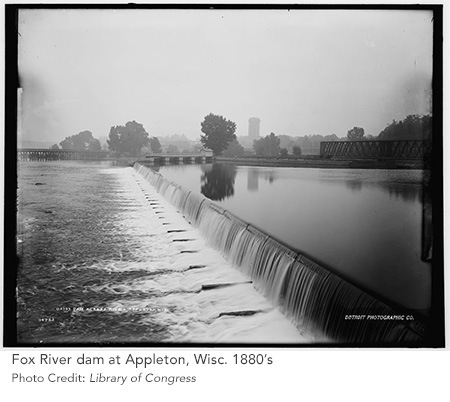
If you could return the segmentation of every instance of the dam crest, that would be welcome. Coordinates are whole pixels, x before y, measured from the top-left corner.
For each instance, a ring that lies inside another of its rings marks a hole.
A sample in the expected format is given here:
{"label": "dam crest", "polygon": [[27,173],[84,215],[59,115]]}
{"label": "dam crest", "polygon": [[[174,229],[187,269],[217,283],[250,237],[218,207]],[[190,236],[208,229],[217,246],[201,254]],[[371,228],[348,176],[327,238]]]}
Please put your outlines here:
{"label": "dam crest", "polygon": [[175,206],[180,214],[207,239],[209,245],[220,252],[229,262],[252,280],[255,288],[283,312],[296,326],[300,330],[306,333],[318,343],[374,345],[405,345],[418,346],[424,337],[425,327],[420,321],[407,319],[408,316],[336,275],[300,253],[289,248],[275,239],[200,195],[187,190],[146,166],[136,162],[134,169],[141,175],[168,201]]}

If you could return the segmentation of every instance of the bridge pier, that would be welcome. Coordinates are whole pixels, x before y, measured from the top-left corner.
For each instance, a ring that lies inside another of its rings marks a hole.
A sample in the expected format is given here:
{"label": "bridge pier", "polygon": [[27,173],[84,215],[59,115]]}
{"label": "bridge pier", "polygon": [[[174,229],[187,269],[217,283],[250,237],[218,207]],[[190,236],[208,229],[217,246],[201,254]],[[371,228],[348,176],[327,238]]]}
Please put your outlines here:
{"label": "bridge pier", "polygon": [[150,165],[157,164],[182,164],[186,163],[188,164],[203,163],[208,163],[212,162],[213,157],[210,155],[202,153],[202,154],[148,154],[143,158],[140,161],[145,164]]}

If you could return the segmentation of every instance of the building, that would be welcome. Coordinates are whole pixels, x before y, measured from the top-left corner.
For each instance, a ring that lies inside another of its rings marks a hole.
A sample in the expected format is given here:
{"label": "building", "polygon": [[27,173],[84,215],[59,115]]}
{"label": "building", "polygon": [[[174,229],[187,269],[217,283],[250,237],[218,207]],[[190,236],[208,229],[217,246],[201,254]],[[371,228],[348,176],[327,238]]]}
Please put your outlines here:
{"label": "building", "polygon": [[249,118],[248,132],[248,136],[252,141],[256,139],[259,139],[260,135],[260,119],[256,117],[253,117]]}

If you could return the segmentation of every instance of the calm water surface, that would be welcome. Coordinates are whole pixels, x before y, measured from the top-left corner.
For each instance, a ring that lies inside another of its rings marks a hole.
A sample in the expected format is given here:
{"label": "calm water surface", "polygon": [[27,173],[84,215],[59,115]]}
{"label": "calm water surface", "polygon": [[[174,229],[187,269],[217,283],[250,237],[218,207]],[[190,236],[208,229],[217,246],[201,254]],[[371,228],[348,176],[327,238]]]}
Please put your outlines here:
{"label": "calm water surface", "polygon": [[421,260],[421,253],[423,172],[415,170],[311,169],[237,166],[217,164],[164,166],[158,168],[161,174],[191,190],[204,195],[246,221],[267,232],[279,240],[310,257],[351,282],[387,300],[425,313],[430,306],[431,278],[431,265]]}

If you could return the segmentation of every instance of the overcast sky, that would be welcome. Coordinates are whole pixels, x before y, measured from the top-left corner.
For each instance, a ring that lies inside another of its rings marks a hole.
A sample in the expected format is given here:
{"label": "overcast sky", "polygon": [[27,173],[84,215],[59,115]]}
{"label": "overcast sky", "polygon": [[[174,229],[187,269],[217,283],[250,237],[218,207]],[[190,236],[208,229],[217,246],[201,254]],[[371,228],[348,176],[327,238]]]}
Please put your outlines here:
{"label": "overcast sky", "polygon": [[90,130],[96,138],[107,136],[111,127],[135,120],[143,124],[150,136],[184,134],[192,139],[199,139],[201,122],[208,113],[219,114],[237,123],[237,136],[247,135],[249,116],[261,118],[261,136],[273,133],[295,136],[336,134],[341,138],[354,126],[364,127],[366,134],[376,135],[394,119],[402,119],[409,114],[428,114],[432,73],[432,13],[427,11],[318,10],[90,10],[21,10],[19,21],[19,72],[23,90],[23,139],[58,142],[83,130]]}

